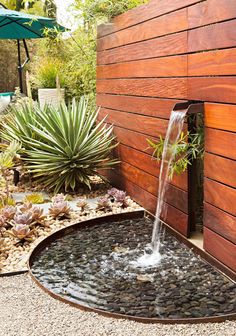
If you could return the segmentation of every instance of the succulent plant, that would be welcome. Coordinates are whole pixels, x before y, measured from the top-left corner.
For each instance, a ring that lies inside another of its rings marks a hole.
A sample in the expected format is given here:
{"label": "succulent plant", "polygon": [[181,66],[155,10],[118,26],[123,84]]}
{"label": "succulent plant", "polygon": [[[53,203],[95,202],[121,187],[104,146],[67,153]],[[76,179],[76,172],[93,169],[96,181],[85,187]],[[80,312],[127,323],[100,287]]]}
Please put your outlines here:
{"label": "succulent plant", "polygon": [[57,219],[70,218],[70,214],[71,210],[70,205],[69,207],[68,202],[64,201],[59,201],[57,202],[53,202],[49,209],[49,213],[53,219]]}
{"label": "succulent plant", "polygon": [[34,229],[31,229],[30,226],[23,224],[18,224],[16,222],[9,233],[20,241],[32,241],[33,237],[32,237],[34,233]]}
{"label": "succulent plant", "polygon": [[8,205],[11,206],[15,206],[16,202],[15,201],[12,197],[6,197],[8,196],[4,193],[1,193],[0,196],[0,208],[2,208]]}
{"label": "succulent plant", "polygon": [[14,226],[20,224],[29,226],[33,224],[33,222],[32,213],[30,212],[26,212],[22,213],[18,213],[16,214],[11,222],[11,225]]}
{"label": "succulent plant", "polygon": [[116,188],[112,188],[107,191],[107,195],[108,195],[112,198],[114,199],[115,197],[114,196],[116,195],[117,191],[120,191]]}
{"label": "succulent plant", "polygon": [[80,207],[80,211],[83,213],[87,213],[90,209],[89,205],[87,201],[83,199],[79,200],[76,204],[79,209]]}
{"label": "succulent plant", "polygon": [[45,200],[44,196],[40,193],[31,193],[33,194],[26,195],[23,202],[26,203],[31,202],[29,203],[36,204],[41,204],[45,202]]}
{"label": "succulent plant", "polygon": [[6,218],[4,216],[0,215],[0,237],[4,235],[3,234],[6,224]]}
{"label": "succulent plant", "polygon": [[119,203],[120,206],[124,208],[127,207],[128,207],[127,199],[126,196],[127,196],[125,191],[119,190],[115,188],[111,188],[107,193],[109,197],[110,196],[112,200],[118,203]]}
{"label": "succulent plant", "polygon": [[110,211],[112,209],[112,205],[110,200],[108,196],[103,196],[105,197],[102,197],[98,199],[96,208],[97,210]]}
{"label": "succulent plant", "polygon": [[[6,199],[10,198],[9,184],[8,177],[10,169],[14,167],[16,159],[18,160],[19,159],[19,155],[17,153],[21,148],[20,142],[18,142],[14,139],[12,139],[12,142],[7,146],[2,145],[1,148],[4,148],[4,150],[0,152],[0,168],[1,180],[1,184],[3,184],[3,179],[4,181],[5,187]],[[9,203],[4,203],[5,205]]]}
{"label": "succulent plant", "polygon": [[52,198],[52,203],[56,203],[65,201],[66,200],[66,196],[64,194],[60,193],[61,194],[58,194],[53,197]]}
{"label": "succulent plant", "polygon": [[18,208],[19,212],[24,213],[25,213],[29,212],[32,208],[33,207],[32,203],[28,202],[26,203],[25,203]]}
{"label": "succulent plant", "polygon": [[17,209],[15,206],[13,206],[9,205],[11,206],[6,206],[1,210],[1,214],[4,218],[5,216],[6,221],[8,221],[8,222],[12,220],[14,217],[16,213]]}
{"label": "succulent plant", "polygon": [[118,190],[114,196],[115,201],[121,205],[121,207],[126,208],[124,207],[128,207],[126,196],[126,192],[119,190]]}
{"label": "succulent plant", "polygon": [[39,207],[32,207],[30,211],[30,213],[32,217],[33,222],[34,224],[38,224],[45,225],[45,220],[46,216],[43,213],[43,209]]}

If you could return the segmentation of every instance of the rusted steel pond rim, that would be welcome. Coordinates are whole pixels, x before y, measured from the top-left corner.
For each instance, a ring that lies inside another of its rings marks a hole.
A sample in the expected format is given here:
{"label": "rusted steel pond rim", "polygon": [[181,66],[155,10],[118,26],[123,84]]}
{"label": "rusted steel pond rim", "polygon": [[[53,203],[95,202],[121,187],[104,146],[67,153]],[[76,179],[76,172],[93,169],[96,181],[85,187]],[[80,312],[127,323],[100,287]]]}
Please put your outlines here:
{"label": "rusted steel pond rim", "polygon": [[137,317],[123,314],[115,313],[110,312],[82,305],[65,298],[55,293],[44,286],[33,274],[31,268],[35,257],[52,242],[59,238],[64,236],[78,229],[89,225],[93,225],[105,223],[109,223],[119,221],[130,219],[136,219],[141,218],[145,216],[145,212],[142,210],[138,211],[130,212],[120,214],[108,215],[103,216],[80,222],[59,230],[53,233],[40,242],[34,249],[31,253],[28,261],[28,265],[29,273],[31,277],[37,285],[52,297],[62,302],[85,311],[97,313],[104,316],[113,318],[135,320],[133,321],[144,323],[151,323],[174,324],[185,324],[210,323],[223,322],[227,320],[236,320],[236,313],[232,314],[228,314],[219,316],[196,318],[190,318],[168,319]]}

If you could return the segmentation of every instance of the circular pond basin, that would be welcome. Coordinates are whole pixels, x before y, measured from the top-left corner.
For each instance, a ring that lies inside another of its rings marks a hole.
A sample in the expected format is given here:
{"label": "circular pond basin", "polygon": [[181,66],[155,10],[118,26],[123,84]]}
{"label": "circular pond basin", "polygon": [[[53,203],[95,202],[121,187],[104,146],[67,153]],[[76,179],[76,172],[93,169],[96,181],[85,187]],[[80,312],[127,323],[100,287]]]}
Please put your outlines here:
{"label": "circular pond basin", "polygon": [[140,218],[111,222],[102,222],[91,225],[91,221],[86,225],[76,225],[72,231],[54,240],[48,241],[42,245],[38,253],[33,253],[31,260],[31,272],[38,282],[55,296],[83,307],[106,313],[110,313],[147,322],[163,321],[174,322],[188,320],[192,322],[199,322],[211,320],[218,320],[235,317],[236,311],[236,285],[221,273],[193,253],[190,249],[166,232],[165,239],[160,248],[161,260],[157,265],[150,267],[140,267],[136,261],[141,256],[150,240],[153,223],[149,218]]}

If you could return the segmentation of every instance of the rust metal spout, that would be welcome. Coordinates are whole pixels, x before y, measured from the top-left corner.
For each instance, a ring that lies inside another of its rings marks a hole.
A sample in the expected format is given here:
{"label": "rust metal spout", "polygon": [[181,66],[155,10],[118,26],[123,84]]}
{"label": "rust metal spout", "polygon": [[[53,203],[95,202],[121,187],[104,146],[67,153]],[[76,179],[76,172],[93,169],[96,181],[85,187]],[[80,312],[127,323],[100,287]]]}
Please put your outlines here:
{"label": "rust metal spout", "polygon": [[186,101],[188,102],[183,102],[175,104],[173,111],[186,111],[186,113],[187,115],[199,113],[204,113],[204,102],[196,101]]}

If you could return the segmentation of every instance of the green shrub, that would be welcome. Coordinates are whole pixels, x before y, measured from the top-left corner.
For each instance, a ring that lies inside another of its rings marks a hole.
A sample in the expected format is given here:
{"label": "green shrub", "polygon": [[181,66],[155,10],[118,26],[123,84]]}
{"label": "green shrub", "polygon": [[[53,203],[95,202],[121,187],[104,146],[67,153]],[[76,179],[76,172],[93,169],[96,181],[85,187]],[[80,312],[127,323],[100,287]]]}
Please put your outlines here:
{"label": "green shrub", "polygon": [[[176,143],[170,145],[169,151],[174,151],[175,154],[173,160],[170,167],[169,176],[170,179],[173,179],[174,174],[179,175],[186,171],[189,165],[191,165],[193,160],[202,158],[204,151],[203,138],[203,134],[200,130],[198,134],[190,134],[188,131],[185,135],[183,131],[180,136],[180,137]],[[159,161],[161,161],[164,147],[165,140],[160,135],[158,143],[156,143],[147,138],[149,146],[154,149],[153,156]]]}
{"label": "green shrub", "polygon": [[45,57],[47,58],[39,59],[34,65],[34,70],[31,74],[31,81],[33,85],[34,88],[56,88],[56,80],[57,76],[59,77],[60,85],[63,87],[65,84],[64,68],[62,61],[49,57]]}
{"label": "green shrub", "polygon": [[[90,176],[97,174],[101,176],[98,170],[108,168],[117,163],[117,160],[110,159],[109,155],[112,149],[117,145],[114,141],[114,136],[112,136],[112,126],[103,125],[103,120],[96,125],[97,114],[96,110],[88,110],[88,101],[82,97],[79,103],[74,100],[68,107],[63,103],[58,110],[50,106],[46,106],[43,110],[39,109],[38,105],[22,105],[22,110],[14,110],[2,125],[4,130],[2,137],[9,141],[12,139],[21,140],[22,146],[25,150],[21,158],[26,163],[26,167],[38,181],[46,187],[53,189],[57,192],[62,189],[66,191],[75,190],[80,184],[84,184],[90,187]],[[29,111],[29,118],[27,115]]]}

